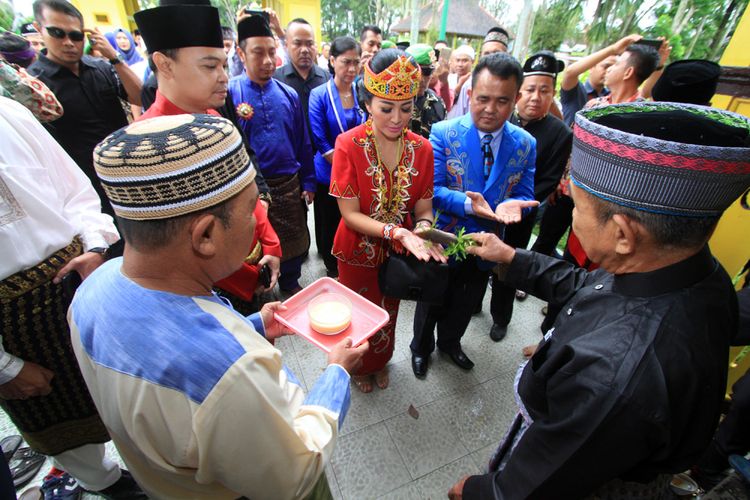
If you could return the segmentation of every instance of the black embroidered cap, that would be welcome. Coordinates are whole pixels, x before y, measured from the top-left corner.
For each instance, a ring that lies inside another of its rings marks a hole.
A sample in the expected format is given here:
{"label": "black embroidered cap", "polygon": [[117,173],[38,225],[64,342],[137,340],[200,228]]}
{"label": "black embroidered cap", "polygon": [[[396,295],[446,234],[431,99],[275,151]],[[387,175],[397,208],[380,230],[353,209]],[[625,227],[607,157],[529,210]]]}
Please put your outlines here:
{"label": "black embroidered cap", "polygon": [[551,76],[549,77],[556,78],[557,74],[563,71],[565,65],[563,61],[558,60],[552,52],[548,51],[540,51],[528,57],[523,66],[524,76],[540,75]]}

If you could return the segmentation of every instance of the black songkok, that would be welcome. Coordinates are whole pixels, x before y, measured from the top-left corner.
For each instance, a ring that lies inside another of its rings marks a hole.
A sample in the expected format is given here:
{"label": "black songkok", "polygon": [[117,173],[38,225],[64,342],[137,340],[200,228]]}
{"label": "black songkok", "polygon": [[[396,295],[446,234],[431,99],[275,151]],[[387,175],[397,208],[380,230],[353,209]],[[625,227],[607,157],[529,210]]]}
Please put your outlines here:
{"label": "black songkok", "polygon": [[716,90],[721,70],[720,66],[714,62],[706,60],[680,60],[672,63],[666,67],[662,75],[654,86],[652,92],[653,100],[660,101],[677,102],[707,105],[711,100]]}
{"label": "black songkok", "polygon": [[158,7],[137,12],[134,17],[149,52],[188,47],[210,47],[223,48],[223,38],[218,9],[212,6],[208,0],[161,0]]}
{"label": "black songkok", "polygon": [[273,34],[267,21],[264,16],[258,15],[251,15],[251,16],[244,18],[239,22],[237,27],[238,35],[238,42],[253,37],[273,37]]}

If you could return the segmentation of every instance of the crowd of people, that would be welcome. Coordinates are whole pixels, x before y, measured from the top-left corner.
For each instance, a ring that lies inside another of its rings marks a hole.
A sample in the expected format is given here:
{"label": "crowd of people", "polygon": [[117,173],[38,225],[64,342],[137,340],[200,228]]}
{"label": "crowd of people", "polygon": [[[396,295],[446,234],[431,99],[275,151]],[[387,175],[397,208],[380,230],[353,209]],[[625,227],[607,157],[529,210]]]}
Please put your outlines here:
{"label": "crowd of people", "polygon": [[[411,255],[415,267],[432,261],[449,266],[438,300],[417,300],[410,346],[414,377],[426,378],[435,347],[464,371],[474,368],[460,341],[490,289],[491,340],[505,339],[516,302],[531,294],[548,302],[539,345],[528,346],[515,383],[518,412],[509,429],[496,429],[500,443],[483,474],[455,479],[449,498],[666,498],[671,475],[693,466],[709,481],[726,468],[729,454],[750,449],[750,440],[739,429],[746,409],[739,403],[714,439],[726,387],[728,348],[742,329],[735,288],[706,245],[723,211],[750,187],[750,120],[709,106],[721,69],[710,61],[669,61],[671,47],[664,39],[657,50],[632,34],[567,66],[549,49],[531,54],[522,64],[507,53],[511,37],[501,26],[491,28],[478,46],[392,43],[378,26],[364,25],[360,33],[319,44],[314,26],[300,17],[283,26],[274,11],[242,7],[233,26],[221,26],[219,11],[206,0],[168,0],[134,15],[137,31],[88,29],[79,10],[64,0],[35,0],[33,23],[0,37],[0,298],[1,312],[0,403],[34,453],[52,457],[54,466],[41,488],[46,499],[90,491],[106,498],[332,498],[325,474],[351,401],[350,386],[364,393],[387,389],[400,301],[381,289],[382,267],[395,255]],[[273,340],[290,333],[273,316],[299,291],[312,240],[307,221],[313,206],[315,241],[328,275],[388,312],[388,324],[359,346],[344,338],[328,353],[328,366],[306,395]],[[462,252],[451,252],[432,239],[437,229],[470,238]],[[0,466],[0,492],[15,499],[14,474]],[[128,470],[105,458],[104,443],[112,439]],[[539,236],[527,251],[536,224]]]}

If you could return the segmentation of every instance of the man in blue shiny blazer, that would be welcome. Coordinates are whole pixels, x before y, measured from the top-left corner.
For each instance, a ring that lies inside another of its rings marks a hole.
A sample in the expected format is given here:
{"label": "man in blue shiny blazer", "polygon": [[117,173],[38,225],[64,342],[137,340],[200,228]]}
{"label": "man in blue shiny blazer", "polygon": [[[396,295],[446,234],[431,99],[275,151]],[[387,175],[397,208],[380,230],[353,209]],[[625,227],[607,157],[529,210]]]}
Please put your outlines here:
{"label": "man in blue shiny blazer", "polygon": [[[534,199],[534,178],[536,155],[536,141],[529,133],[507,121],[513,112],[523,78],[522,66],[512,57],[504,53],[495,53],[482,58],[473,71],[470,95],[470,114],[433,125],[430,139],[434,152],[435,180],[433,207],[439,212],[438,227],[446,231],[457,232],[464,227],[466,233],[485,231],[502,235],[503,225],[520,222],[523,211],[539,204]],[[461,260],[451,259],[450,283],[442,304],[417,303],[414,324],[414,337],[411,343],[412,369],[418,378],[426,376],[429,356],[436,346],[434,332],[437,327],[437,347],[462,369],[472,369],[473,363],[462,350],[460,343],[475,307],[482,298],[493,264],[471,256]]]}

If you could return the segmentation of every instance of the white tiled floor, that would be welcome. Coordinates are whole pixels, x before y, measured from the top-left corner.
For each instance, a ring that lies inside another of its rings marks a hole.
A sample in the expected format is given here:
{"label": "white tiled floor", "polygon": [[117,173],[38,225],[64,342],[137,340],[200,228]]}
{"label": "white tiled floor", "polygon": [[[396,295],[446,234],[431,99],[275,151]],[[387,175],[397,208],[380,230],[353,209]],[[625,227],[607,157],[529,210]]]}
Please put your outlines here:
{"label": "white tiled floor", "polygon": [[[414,303],[402,302],[396,334],[396,350],[390,363],[391,385],[386,391],[375,388],[372,394],[361,394],[352,386],[352,405],[341,432],[331,464],[326,469],[332,492],[335,499],[430,499],[447,498],[447,490],[463,475],[480,472],[516,411],[513,393],[513,379],[521,359],[522,346],[537,342],[541,336],[539,325],[543,318],[540,312],[543,303],[532,297],[523,302],[516,302],[514,314],[506,339],[499,343],[492,342],[488,335],[491,324],[488,290],[482,313],[473,317],[462,343],[465,351],[477,366],[467,372],[456,367],[449,359],[434,353],[426,380],[417,380],[411,372],[409,344],[411,338]],[[325,366],[325,354],[303,339],[288,337],[276,343],[285,356],[285,361],[307,389],[313,384]],[[304,265],[301,285],[306,285],[324,275],[324,267],[312,244],[310,257]],[[15,433],[14,425],[0,411],[0,437]],[[416,419],[406,413],[411,404],[420,412]],[[39,484],[48,467],[44,467],[32,484]],[[115,448],[109,443],[108,452],[117,459]],[[309,220],[312,229],[312,214]]]}

